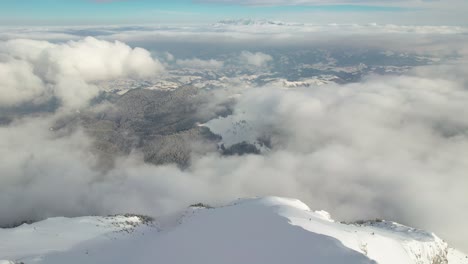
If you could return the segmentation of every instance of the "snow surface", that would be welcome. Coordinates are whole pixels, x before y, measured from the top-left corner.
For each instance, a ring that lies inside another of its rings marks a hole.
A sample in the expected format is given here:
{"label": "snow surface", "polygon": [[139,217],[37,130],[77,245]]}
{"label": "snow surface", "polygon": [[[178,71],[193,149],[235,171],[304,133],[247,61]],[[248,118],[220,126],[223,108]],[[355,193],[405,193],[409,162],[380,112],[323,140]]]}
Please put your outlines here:
{"label": "snow surface", "polygon": [[232,116],[222,117],[211,120],[205,124],[200,125],[209,128],[211,132],[217,135],[221,136],[222,140],[220,144],[224,145],[224,147],[228,148],[236,144],[243,143],[248,143],[253,145],[262,153],[268,152],[270,150],[266,146],[258,141],[258,138],[263,135],[257,133],[258,129],[252,126],[251,123],[243,119],[242,120],[242,115],[238,116],[234,116],[230,115]]}
{"label": "snow surface", "polygon": [[[107,242],[124,236],[134,231],[142,222],[141,218],[134,216],[116,216],[112,217],[90,217],[68,218],[53,218],[49,219],[29,225],[24,224],[16,228],[0,229],[0,259],[7,259],[25,262],[24,259],[33,260],[41,256],[57,252],[64,252],[70,250],[76,245],[85,241],[102,241]],[[10,262],[0,261],[0,264],[5,264]]]}
{"label": "snow surface", "polygon": [[196,264],[265,263],[271,264],[280,263],[371,263],[468,264],[467,256],[449,247],[446,243],[433,234],[391,222],[381,221],[362,222],[358,224],[344,224],[335,222],[326,211],[312,211],[303,203],[298,200],[275,197],[240,199],[224,207],[214,208],[190,207],[180,215],[161,219],[156,223],[146,221],[140,217],[134,216],[55,218],[32,224],[10,229],[0,229],[0,260],[0,264],[25,263],[71,264],[80,263],[192,263]]}

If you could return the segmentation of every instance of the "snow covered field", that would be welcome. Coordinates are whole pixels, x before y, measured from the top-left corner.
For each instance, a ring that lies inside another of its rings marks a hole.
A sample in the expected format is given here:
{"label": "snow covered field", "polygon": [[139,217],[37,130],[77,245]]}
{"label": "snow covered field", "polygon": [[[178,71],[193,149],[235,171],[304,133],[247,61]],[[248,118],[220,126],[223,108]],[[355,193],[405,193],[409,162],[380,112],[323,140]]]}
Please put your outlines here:
{"label": "snow covered field", "polygon": [[312,211],[304,204],[298,200],[275,197],[265,198],[241,199],[223,207],[215,208],[191,207],[179,215],[162,218],[154,221],[138,216],[88,217],[72,218],[55,218],[32,224],[10,229],[0,229],[0,264],[23,263],[73,264],[78,263],[204,263],[234,263],[325,263],[438,264],[468,264],[468,256],[451,248],[434,234],[393,223],[379,220],[348,224],[335,222],[325,211]]}

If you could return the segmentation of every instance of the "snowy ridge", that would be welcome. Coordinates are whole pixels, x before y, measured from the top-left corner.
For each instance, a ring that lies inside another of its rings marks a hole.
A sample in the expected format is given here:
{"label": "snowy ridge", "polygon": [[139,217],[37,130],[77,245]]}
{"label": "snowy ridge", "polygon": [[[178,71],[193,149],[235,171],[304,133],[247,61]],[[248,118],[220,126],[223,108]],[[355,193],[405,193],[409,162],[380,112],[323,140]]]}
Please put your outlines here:
{"label": "snowy ridge", "polygon": [[219,23],[214,24],[215,26],[220,25],[226,25],[245,26],[260,25],[281,26],[292,25],[294,24],[287,23],[280,21],[275,21],[260,19],[226,19],[218,22]]}
{"label": "snowy ridge", "polygon": [[324,263],[439,264],[468,264],[468,257],[460,252],[448,247],[447,243],[431,233],[390,222],[380,220],[347,224],[334,221],[326,211],[311,211],[309,207],[299,200],[275,197],[264,198],[240,199],[222,207],[213,208],[202,204],[193,205],[176,217],[168,217],[164,225],[156,224],[148,218],[133,216],[62,218],[50,219],[30,225],[25,225],[11,229],[0,229],[0,259],[7,259],[0,264],[25,263],[70,263],[175,263],[269,263]]}
{"label": "snowy ridge", "polygon": [[1,259],[12,259],[17,262],[34,263],[40,260],[40,256],[69,250],[76,245],[85,241],[99,241],[116,240],[137,232],[147,228],[153,229],[157,230],[157,226],[147,218],[141,216],[131,215],[121,215],[104,217],[52,218],[32,224],[24,224],[16,228],[0,229],[0,264],[7,264],[16,262]]}

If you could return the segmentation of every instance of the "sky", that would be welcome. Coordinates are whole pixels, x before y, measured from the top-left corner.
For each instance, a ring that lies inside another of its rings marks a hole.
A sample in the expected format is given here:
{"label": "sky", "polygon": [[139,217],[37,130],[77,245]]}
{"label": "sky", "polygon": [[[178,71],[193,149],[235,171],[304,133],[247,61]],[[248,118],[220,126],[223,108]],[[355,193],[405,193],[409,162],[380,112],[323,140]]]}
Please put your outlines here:
{"label": "sky", "polygon": [[323,24],[328,23],[370,23],[393,24],[429,25],[468,25],[468,20],[464,14],[468,9],[468,3],[464,0],[399,0],[395,1],[383,0],[295,0],[291,1],[279,0],[177,0],[169,1],[147,0],[22,0],[1,0],[0,5],[0,24],[24,26],[29,25],[73,25],[118,24],[149,24],[172,23],[209,23],[224,19],[248,18],[253,19],[269,19]]}

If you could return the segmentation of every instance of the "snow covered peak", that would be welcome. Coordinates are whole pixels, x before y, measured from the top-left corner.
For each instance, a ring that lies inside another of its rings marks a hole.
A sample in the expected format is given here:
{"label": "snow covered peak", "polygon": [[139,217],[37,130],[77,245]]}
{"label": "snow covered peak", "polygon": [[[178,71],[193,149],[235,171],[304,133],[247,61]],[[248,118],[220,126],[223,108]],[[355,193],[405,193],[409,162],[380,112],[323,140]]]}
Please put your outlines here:
{"label": "snow covered peak", "polygon": [[244,26],[259,25],[264,25],[283,26],[288,24],[280,21],[275,21],[256,19],[225,19],[227,20],[222,20],[217,23],[217,25],[234,25],[238,26],[240,25]]}
{"label": "snow covered peak", "polygon": [[231,206],[240,205],[258,206],[263,207],[261,206],[268,207],[280,207],[293,208],[299,210],[306,211],[310,211],[310,208],[306,204],[301,201],[297,199],[288,198],[272,196],[267,196],[269,197],[249,198],[239,199],[235,201],[230,204]]}
{"label": "snow covered peak", "polygon": [[161,229],[159,224],[143,217],[131,216],[64,218],[56,218],[12,229],[0,229],[0,259],[7,259],[2,264],[20,262],[28,263],[68,264],[83,263],[201,263],[205,264],[216,263],[231,264],[238,263],[328,263],[435,264],[468,264],[468,258],[464,254],[449,248],[447,244],[433,234],[386,221],[373,221],[350,224],[344,224],[333,221],[329,214],[323,211],[311,211],[308,206],[296,199],[273,197],[240,199],[222,207],[215,208],[203,206],[190,207],[170,228]]}

